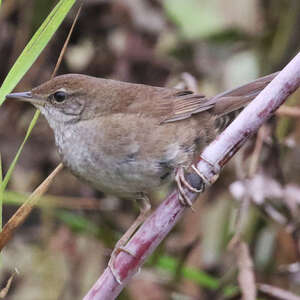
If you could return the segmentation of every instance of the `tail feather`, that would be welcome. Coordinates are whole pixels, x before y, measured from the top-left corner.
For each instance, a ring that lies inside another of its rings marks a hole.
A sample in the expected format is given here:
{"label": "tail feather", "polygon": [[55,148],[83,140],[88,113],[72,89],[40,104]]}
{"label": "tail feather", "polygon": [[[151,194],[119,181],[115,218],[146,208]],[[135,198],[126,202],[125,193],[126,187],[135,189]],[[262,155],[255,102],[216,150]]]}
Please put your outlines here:
{"label": "tail feather", "polygon": [[271,82],[276,76],[280,72],[278,72],[256,79],[256,80],[246,84],[234,89],[224,92],[213,97],[208,102],[214,103],[213,112],[219,117],[230,113],[236,110],[238,110],[246,105],[251,101]]}

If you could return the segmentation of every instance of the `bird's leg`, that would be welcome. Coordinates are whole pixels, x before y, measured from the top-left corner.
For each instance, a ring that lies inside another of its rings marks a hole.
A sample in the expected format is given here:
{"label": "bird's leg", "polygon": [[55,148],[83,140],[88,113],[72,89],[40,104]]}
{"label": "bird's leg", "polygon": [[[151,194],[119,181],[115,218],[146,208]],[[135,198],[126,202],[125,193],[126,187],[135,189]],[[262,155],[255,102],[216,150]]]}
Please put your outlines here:
{"label": "bird's leg", "polygon": [[147,216],[151,208],[151,205],[149,200],[148,197],[143,195],[141,198],[136,199],[139,209],[140,212],[138,217],[125,233],[119,240],[115,246],[114,251],[113,249],[113,254],[117,255],[120,251],[124,251],[130,254],[129,252],[124,249],[124,247],[138,227],[143,223]]}
{"label": "bird's leg", "polygon": [[135,256],[135,254],[126,249],[125,246],[139,226],[142,224],[148,215],[151,209],[151,205],[149,199],[146,195],[142,194],[141,198],[136,199],[140,211],[139,215],[132,225],[129,228],[123,235],[116,244],[113,251],[112,252],[108,265],[113,275],[119,284],[121,284],[122,283],[116,271],[115,272],[114,263],[115,259],[118,254],[123,251],[130,255]]}
{"label": "bird's leg", "polygon": [[[183,205],[192,207],[192,203],[193,204],[191,200],[184,190],[183,186],[184,186],[192,192],[196,193],[200,193],[203,192],[204,188],[203,186],[201,189],[197,189],[192,186],[188,182],[185,178],[184,172],[184,168],[183,167],[179,167],[175,176],[175,180],[177,184],[179,192],[179,200],[181,203]],[[202,176],[200,176],[198,172],[196,172],[201,178],[202,180]]]}

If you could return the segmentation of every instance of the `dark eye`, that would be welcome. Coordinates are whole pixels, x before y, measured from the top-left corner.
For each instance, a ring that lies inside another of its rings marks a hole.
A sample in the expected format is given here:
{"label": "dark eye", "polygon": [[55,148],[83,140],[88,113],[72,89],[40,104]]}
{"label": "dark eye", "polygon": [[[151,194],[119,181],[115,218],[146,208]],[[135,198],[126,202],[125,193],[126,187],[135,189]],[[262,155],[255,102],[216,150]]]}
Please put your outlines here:
{"label": "dark eye", "polygon": [[60,103],[64,101],[65,100],[67,96],[65,92],[63,91],[58,91],[53,94],[53,98],[54,98],[56,102],[60,102]]}

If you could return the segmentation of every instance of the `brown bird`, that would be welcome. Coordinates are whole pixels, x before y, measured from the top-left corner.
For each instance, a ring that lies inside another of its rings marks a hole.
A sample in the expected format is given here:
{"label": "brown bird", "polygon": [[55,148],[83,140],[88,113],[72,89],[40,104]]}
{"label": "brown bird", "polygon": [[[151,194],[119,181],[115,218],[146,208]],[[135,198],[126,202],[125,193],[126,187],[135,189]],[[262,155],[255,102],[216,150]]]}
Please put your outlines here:
{"label": "brown bird", "polygon": [[[192,92],[188,90],[181,90],[128,83],[75,74],[70,74],[57,77],[27,92],[9,94],[6,98],[14,98],[29,102],[39,109],[46,118],[54,132],[56,143],[64,165],[68,167],[73,174],[89,183],[96,188],[108,194],[113,194],[123,198],[142,199],[142,216],[150,206],[147,197],[148,193],[157,189],[165,183],[176,180],[181,194],[180,200],[184,204],[191,205],[190,200],[185,196],[182,186],[187,186],[190,190],[197,191],[184,180],[184,172],[193,162],[195,158],[207,144],[215,138],[218,130],[216,125],[221,117],[244,106],[256,96],[277,74],[272,74],[235,89],[210,98]],[[127,240],[140,223],[136,222],[130,229],[121,243]]]}

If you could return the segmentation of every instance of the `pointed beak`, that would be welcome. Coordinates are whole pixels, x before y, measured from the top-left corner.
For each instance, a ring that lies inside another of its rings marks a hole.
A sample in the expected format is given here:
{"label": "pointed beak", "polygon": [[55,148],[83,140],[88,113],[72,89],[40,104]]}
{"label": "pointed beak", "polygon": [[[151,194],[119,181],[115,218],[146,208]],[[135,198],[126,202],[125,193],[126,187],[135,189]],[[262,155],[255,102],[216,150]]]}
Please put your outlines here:
{"label": "pointed beak", "polygon": [[6,95],[6,98],[9,99],[9,98],[18,100],[26,102],[29,102],[35,106],[44,106],[45,102],[44,100],[35,98],[33,97],[31,92],[21,92],[17,93],[13,93]]}

